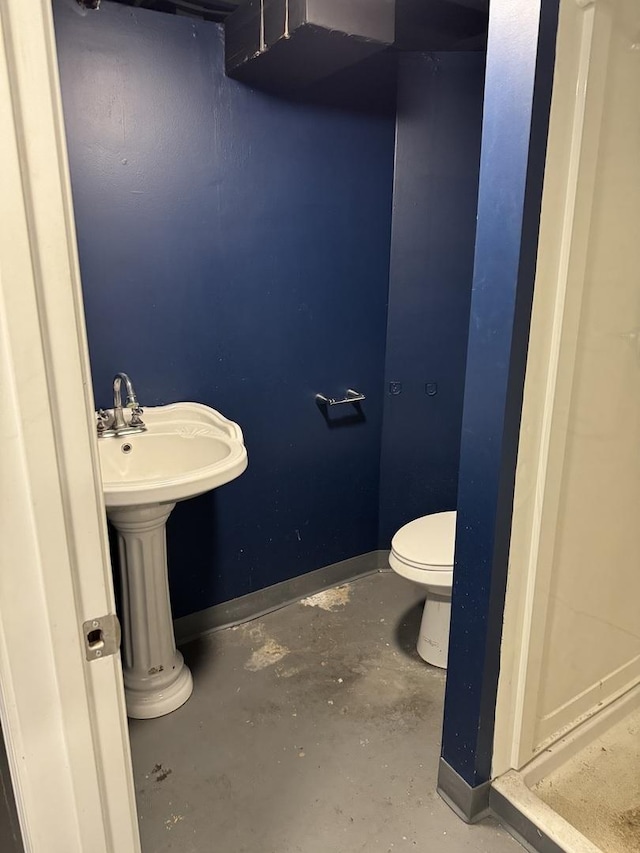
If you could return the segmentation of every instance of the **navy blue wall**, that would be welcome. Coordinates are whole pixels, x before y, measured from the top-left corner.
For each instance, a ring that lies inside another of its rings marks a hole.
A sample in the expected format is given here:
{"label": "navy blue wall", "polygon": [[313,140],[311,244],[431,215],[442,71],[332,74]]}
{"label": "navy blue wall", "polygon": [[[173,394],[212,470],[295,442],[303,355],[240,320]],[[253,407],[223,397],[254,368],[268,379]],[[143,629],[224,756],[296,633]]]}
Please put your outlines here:
{"label": "navy blue wall", "polygon": [[[401,61],[398,74],[397,132],[393,214],[380,499],[380,547],[387,547],[394,532],[406,522],[423,514],[456,508],[460,436],[476,219],[485,54],[476,53],[407,54]],[[401,383],[401,394],[389,393],[389,383]]]}
{"label": "navy blue wall", "polygon": [[[442,748],[442,759],[469,787],[477,787],[490,780],[504,604],[507,578],[516,462],[537,251],[539,221],[555,55],[559,0],[491,0],[477,226],[462,433],[453,595]],[[458,784],[448,792],[455,798],[463,788]],[[466,805],[457,803],[464,810],[473,799],[465,795]]]}
{"label": "navy blue wall", "polygon": [[[241,478],[216,492],[178,506],[169,522],[170,575],[176,617],[377,547],[378,492],[394,138],[394,118],[289,102],[258,93],[223,77],[223,30],[217,25],[104,3],[99,12],[82,16],[58,2],[55,18],[90,350],[96,403],[109,406],[112,375],[121,369],[130,372],[143,406],[190,399],[210,404],[242,425],[249,453],[249,468]],[[313,401],[315,392],[339,395],[349,386],[366,392],[365,421],[328,425]]]}

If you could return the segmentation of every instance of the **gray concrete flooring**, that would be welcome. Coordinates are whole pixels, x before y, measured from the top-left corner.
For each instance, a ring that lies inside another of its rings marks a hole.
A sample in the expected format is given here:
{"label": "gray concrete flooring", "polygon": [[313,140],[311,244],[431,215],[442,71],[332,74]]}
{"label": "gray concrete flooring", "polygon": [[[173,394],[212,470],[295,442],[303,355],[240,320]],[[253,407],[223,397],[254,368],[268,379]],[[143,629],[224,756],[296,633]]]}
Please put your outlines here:
{"label": "gray concrete flooring", "polygon": [[422,605],[419,589],[391,573],[380,573],[296,603],[243,626],[214,633],[183,647],[184,655],[194,674],[194,695],[179,711],[158,720],[131,721],[130,727],[140,822],[144,853],[335,853],[420,851],[458,853],[517,853],[523,849],[492,820],[470,828],[458,819],[435,793],[445,673],[423,663],[414,651]]}

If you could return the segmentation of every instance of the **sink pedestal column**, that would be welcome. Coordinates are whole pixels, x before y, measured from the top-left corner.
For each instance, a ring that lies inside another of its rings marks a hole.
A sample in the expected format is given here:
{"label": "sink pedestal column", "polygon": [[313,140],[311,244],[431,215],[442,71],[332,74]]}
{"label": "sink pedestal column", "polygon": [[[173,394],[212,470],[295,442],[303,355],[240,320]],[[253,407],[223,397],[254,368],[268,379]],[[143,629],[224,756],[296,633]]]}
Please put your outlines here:
{"label": "sink pedestal column", "polygon": [[127,712],[131,718],[146,719],[166,715],[184,704],[191,694],[193,687],[191,672],[184,663],[181,653],[176,649],[168,585],[165,524],[176,503],[149,505],[108,509],[108,517],[116,529],[118,536],[122,602],[123,667]]}

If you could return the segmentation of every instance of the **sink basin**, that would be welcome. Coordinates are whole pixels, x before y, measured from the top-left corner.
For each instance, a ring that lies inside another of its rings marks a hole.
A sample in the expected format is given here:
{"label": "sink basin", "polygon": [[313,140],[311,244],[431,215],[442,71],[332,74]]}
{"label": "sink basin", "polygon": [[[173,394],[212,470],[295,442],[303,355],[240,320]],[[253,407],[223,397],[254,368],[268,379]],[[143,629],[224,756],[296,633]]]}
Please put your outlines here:
{"label": "sink basin", "polygon": [[171,503],[193,497],[222,485],[238,477],[247,468],[247,455],[240,427],[209,407],[195,403],[177,403],[159,407],[145,407],[143,417],[148,430],[142,433],[102,439],[98,442],[105,503],[108,509],[159,503]]}

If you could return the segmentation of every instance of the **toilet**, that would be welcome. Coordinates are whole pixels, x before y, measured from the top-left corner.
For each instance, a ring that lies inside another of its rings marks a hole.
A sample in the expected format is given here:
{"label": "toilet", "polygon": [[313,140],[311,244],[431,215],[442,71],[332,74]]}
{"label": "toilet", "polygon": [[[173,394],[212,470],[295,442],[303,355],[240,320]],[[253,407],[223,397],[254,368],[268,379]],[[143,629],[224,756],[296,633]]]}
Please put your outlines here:
{"label": "toilet", "polygon": [[417,652],[427,663],[446,669],[448,648],[456,523],[456,511],[448,511],[423,516],[408,523],[398,530],[392,539],[389,565],[399,575],[422,586],[427,594],[417,644]]}

